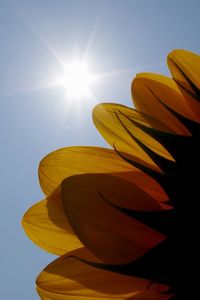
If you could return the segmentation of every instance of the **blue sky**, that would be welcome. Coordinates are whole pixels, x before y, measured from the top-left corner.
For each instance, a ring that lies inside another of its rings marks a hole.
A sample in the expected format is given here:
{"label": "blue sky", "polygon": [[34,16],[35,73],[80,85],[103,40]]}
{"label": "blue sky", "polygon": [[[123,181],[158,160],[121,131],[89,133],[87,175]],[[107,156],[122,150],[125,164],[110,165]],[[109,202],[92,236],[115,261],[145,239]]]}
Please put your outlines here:
{"label": "blue sky", "polygon": [[[1,105],[0,120],[1,154],[0,158],[1,170],[1,189],[0,232],[1,236],[0,253],[1,266],[0,277],[0,291],[1,299],[12,300],[35,300],[39,298],[34,289],[34,282],[35,278],[42,268],[55,258],[37,247],[25,236],[20,223],[23,214],[31,205],[43,198],[38,182],[37,175],[38,164],[43,156],[60,147],[72,145],[94,145],[107,146],[93,126],[91,118],[91,110],[94,103],[103,102],[116,102],[131,106],[130,87],[131,81],[137,72],[148,71],[169,74],[165,63],[167,53],[176,48],[183,48],[200,53],[200,40],[199,36],[200,20],[199,16],[200,4],[199,0],[103,0],[33,0],[14,0],[0,0],[0,101]],[[62,67],[57,60],[58,56],[69,61],[75,54],[81,57],[87,53],[93,72],[99,74],[105,74],[92,87],[94,101],[88,101],[84,98],[70,105],[63,88],[52,86],[44,87],[54,75],[62,71]]]}

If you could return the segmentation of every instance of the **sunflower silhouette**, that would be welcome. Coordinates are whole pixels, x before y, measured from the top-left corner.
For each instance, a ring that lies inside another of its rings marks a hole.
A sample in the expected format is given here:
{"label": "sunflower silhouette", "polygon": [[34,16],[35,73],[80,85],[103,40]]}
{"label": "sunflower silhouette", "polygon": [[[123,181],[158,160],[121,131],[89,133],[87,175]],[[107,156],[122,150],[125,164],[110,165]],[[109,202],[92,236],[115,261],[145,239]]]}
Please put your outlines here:
{"label": "sunflower silhouette", "polygon": [[174,50],[168,56],[168,64],[173,78],[155,74],[145,73],[137,75],[132,84],[132,93],[135,109],[112,103],[103,103],[96,106],[93,111],[94,124],[113,149],[77,146],[59,149],[47,155],[39,164],[39,178],[41,187],[46,197],[28,210],[23,218],[22,223],[26,233],[36,244],[47,251],[60,256],[40,273],[36,281],[37,289],[42,300],[81,299],[182,299],[184,295],[184,281],[186,277],[186,267],[189,255],[186,244],[193,245],[191,232],[194,225],[193,221],[188,221],[187,216],[193,216],[195,197],[198,193],[199,178],[200,124],[200,56],[185,50]]}

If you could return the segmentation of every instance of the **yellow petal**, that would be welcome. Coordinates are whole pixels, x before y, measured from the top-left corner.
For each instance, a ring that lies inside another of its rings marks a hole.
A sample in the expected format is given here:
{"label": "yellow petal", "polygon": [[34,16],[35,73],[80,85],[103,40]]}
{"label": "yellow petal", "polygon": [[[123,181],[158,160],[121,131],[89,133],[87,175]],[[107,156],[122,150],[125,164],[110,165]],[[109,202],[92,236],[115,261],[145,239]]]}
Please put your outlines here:
{"label": "yellow petal", "polygon": [[[167,299],[170,297],[159,293],[167,288],[157,284],[148,289],[149,281],[119,274],[104,270],[99,269],[82,262],[74,257],[63,256],[50,264],[41,272],[36,281],[38,292],[42,299],[47,300],[62,300],[69,299],[73,300],[78,299],[84,300],[91,299],[141,299]],[[75,253],[71,255],[77,255]]]}
{"label": "yellow petal", "polygon": [[55,151],[46,156],[41,162],[39,168],[39,176],[40,182],[43,192],[47,195],[51,194],[54,189],[62,182],[62,180],[72,175],[87,173],[114,173],[118,176],[133,182],[150,194],[153,197],[159,201],[166,200],[167,198],[164,192],[157,182],[142,172],[128,164],[115,153],[115,151],[103,148],[93,147],[70,147],[64,148]]}
{"label": "yellow petal", "polygon": [[200,89],[200,56],[192,52],[179,49],[181,50],[175,50],[168,54],[168,64],[171,72],[175,80],[177,80],[179,83],[192,92],[195,92],[193,91],[191,83],[198,89]]}
{"label": "yellow petal", "polygon": [[189,135],[189,131],[182,124],[162,103],[166,104],[170,108],[176,112],[192,120],[198,120],[198,119],[191,109],[188,103],[181,93],[180,90],[174,80],[162,75],[146,73],[142,73],[137,75],[132,84],[132,91],[133,101],[137,109],[152,116],[169,127],[171,133],[172,132],[183,135]]}
{"label": "yellow petal", "polygon": [[62,186],[62,197],[63,203],[67,217],[74,231],[85,246],[88,249],[99,259],[107,263],[115,264],[126,263],[134,260],[142,255],[148,250],[164,239],[164,236],[145,225],[128,216],[112,206],[109,202],[123,206],[129,205],[133,208],[144,206],[144,203],[150,203],[144,192],[138,190],[134,185],[114,176],[101,174],[84,174],[71,177],[63,181]]}
{"label": "yellow petal", "polygon": [[80,247],[82,244],[75,235],[71,227],[68,222],[63,209],[60,196],[57,190],[50,197],[43,201],[39,202],[30,208],[25,214],[22,221],[23,228],[30,239],[39,246],[49,252],[57,255],[61,255],[67,252]]}
{"label": "yellow petal", "polygon": [[[168,56],[167,60],[169,68],[173,77],[175,81],[179,83],[179,88],[180,90],[194,114],[195,115],[194,119],[198,122],[200,121],[200,104],[196,97],[199,97],[198,89],[200,88],[200,56],[188,51],[182,50],[173,50]],[[197,91],[198,96],[196,94]]]}
{"label": "yellow petal", "polygon": [[104,103],[96,106],[93,111],[93,120],[95,125],[102,135],[110,145],[115,146],[118,151],[129,154],[137,158],[141,162],[157,169],[158,168],[148,155],[144,151],[137,143],[134,139],[133,136],[152,150],[156,153],[168,159],[173,160],[171,156],[165,148],[159,143],[154,139],[134,125],[130,120],[133,120],[148,127],[153,127],[157,129],[166,129],[165,125],[162,125],[159,121],[153,120],[151,117],[145,116],[145,119],[142,114],[134,110],[127,107],[121,105],[108,103]]}

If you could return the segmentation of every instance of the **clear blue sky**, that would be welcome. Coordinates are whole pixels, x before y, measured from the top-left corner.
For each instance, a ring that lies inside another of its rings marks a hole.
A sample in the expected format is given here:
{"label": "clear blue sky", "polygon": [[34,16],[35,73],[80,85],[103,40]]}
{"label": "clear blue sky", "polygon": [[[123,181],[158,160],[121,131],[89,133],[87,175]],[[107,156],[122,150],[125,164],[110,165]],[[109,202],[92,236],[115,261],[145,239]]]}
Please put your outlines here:
{"label": "clear blue sky", "polygon": [[[131,79],[137,72],[150,71],[168,74],[165,64],[167,53],[176,48],[184,48],[200,53],[199,18],[200,6],[200,0],[84,0],[0,0],[0,122],[1,153],[0,160],[1,169],[0,252],[0,298],[7,300],[34,300],[39,299],[34,289],[34,282],[35,278],[42,268],[55,258],[35,246],[25,235],[21,227],[20,221],[24,213],[30,206],[43,197],[38,183],[37,174],[38,163],[43,156],[57,148],[70,145],[105,145],[92,123],[91,116],[92,103],[76,103],[69,109],[66,98],[66,105],[63,110],[64,91],[58,87],[41,88],[55,74],[59,73],[61,68],[55,56],[70,58],[75,52],[82,56],[86,50],[94,73],[110,73],[93,86],[93,93],[97,102],[117,102],[131,106],[130,89]],[[120,70],[124,72],[114,72]]]}

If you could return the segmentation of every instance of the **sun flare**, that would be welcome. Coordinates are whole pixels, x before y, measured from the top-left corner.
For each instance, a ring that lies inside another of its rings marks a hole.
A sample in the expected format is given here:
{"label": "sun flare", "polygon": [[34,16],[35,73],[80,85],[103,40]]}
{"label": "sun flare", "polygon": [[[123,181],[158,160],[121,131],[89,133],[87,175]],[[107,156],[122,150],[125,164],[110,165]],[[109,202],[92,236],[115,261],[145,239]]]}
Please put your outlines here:
{"label": "sun flare", "polygon": [[65,65],[65,70],[63,75],[59,80],[59,84],[63,86],[65,88],[67,96],[71,99],[79,99],[83,97],[89,96],[91,93],[91,86],[94,81],[94,76],[89,69],[89,67],[87,63],[77,61],[70,64]]}

